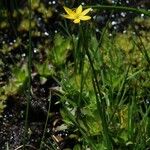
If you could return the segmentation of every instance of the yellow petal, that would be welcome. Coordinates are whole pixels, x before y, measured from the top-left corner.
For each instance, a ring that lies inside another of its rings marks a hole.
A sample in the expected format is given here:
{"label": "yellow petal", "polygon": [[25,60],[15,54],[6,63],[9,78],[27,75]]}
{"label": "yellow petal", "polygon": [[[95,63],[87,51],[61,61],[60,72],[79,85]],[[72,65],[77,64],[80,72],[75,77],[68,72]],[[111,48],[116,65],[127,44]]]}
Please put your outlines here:
{"label": "yellow petal", "polygon": [[70,15],[61,15],[65,18],[70,19],[75,19],[75,17]]}
{"label": "yellow petal", "polygon": [[90,8],[86,9],[80,14],[84,16],[85,15],[92,9]]}
{"label": "yellow petal", "polygon": [[64,8],[68,15],[72,16],[75,15],[75,12],[68,8],[64,6],[63,8]]}
{"label": "yellow petal", "polygon": [[76,14],[81,14],[82,10],[82,5],[80,5],[76,10]]}
{"label": "yellow petal", "polygon": [[82,20],[87,21],[85,20],[90,20],[92,18],[89,16],[80,16],[79,19]]}
{"label": "yellow petal", "polygon": [[72,22],[76,23],[80,23],[80,19],[76,19]]}

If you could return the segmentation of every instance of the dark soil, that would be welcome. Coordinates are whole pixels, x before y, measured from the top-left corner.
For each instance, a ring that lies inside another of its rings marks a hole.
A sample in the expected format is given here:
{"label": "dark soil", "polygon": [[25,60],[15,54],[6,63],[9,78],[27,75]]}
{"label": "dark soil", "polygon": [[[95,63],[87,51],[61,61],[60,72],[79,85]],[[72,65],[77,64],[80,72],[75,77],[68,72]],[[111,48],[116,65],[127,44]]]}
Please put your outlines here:
{"label": "dark soil", "polygon": [[[29,122],[28,129],[28,133],[29,133],[27,138],[28,148],[26,149],[38,149],[40,146],[41,141],[43,134],[48,109],[49,101],[48,102],[50,88],[58,86],[58,85],[54,79],[49,77],[49,80],[43,85],[41,85],[39,79],[40,75],[36,75],[33,79],[34,82],[33,82],[32,86],[34,94],[34,95],[31,96],[31,100],[29,112],[29,116],[28,120]],[[10,150],[14,150],[18,148],[22,149],[23,140],[24,140],[23,136],[24,136],[25,129],[24,124],[25,126],[25,117],[26,103],[25,98],[26,100],[26,95],[17,95],[13,96],[10,96],[7,101],[7,106],[3,114],[3,118],[1,118],[0,129],[0,144],[1,150],[5,150],[6,148],[7,143],[8,145]],[[51,102],[50,100],[51,106],[49,114],[51,114],[49,118],[47,126],[44,140],[45,144],[45,146],[43,146],[43,149],[48,149],[45,147],[50,146],[51,142],[52,143],[62,149],[69,146],[70,148],[74,145],[76,141],[74,139],[70,140],[68,135],[72,133],[65,130],[63,131],[57,131],[57,126],[59,126],[63,124],[63,123],[59,110],[61,106],[59,102],[59,98],[55,93],[54,95],[52,91]]]}

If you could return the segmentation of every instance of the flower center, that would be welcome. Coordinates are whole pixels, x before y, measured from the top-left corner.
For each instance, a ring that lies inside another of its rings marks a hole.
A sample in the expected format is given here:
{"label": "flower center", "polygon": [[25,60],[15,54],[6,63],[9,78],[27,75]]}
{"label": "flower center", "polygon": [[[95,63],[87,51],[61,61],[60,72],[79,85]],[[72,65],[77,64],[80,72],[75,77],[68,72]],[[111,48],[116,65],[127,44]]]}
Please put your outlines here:
{"label": "flower center", "polygon": [[81,14],[75,14],[75,18],[78,19],[80,18]]}

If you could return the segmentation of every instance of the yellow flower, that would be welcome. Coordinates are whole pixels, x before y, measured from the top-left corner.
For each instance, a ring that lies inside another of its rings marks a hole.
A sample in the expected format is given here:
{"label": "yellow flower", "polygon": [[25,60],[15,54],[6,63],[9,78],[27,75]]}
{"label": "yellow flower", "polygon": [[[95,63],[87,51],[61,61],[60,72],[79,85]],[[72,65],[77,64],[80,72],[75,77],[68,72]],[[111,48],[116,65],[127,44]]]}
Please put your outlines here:
{"label": "yellow flower", "polygon": [[85,20],[90,20],[91,18],[92,17],[85,15],[88,13],[90,13],[88,12],[92,9],[91,8],[85,9],[83,12],[82,5],[79,6],[79,7],[74,10],[72,10],[64,6],[64,8],[67,14],[62,16],[68,19],[73,20],[74,23],[80,23],[80,20],[87,21]]}

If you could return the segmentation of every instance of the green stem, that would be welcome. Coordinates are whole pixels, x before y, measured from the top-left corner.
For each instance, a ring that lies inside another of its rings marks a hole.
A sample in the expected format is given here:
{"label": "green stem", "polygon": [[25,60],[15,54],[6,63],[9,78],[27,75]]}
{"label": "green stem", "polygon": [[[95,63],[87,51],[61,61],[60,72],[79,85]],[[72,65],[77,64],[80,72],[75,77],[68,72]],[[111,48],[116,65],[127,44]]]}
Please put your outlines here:
{"label": "green stem", "polygon": [[31,16],[32,18],[31,9],[31,0],[29,0],[29,38],[28,53],[28,84],[27,99],[26,113],[25,116],[25,129],[24,134],[23,149],[25,150],[25,147],[28,134],[28,123],[29,107],[31,99],[31,71],[32,55],[32,46],[31,31],[31,18],[32,20]]}
{"label": "green stem", "polygon": [[[97,77],[96,72],[94,68],[93,62],[91,58],[90,54],[88,50],[86,50],[87,55],[89,60],[90,65],[91,65],[93,76],[94,77],[93,80],[93,85],[96,97],[97,106],[98,112],[99,110],[99,115],[102,122],[103,134],[106,145],[108,150],[111,150],[112,149],[112,145],[109,137],[108,125],[106,119],[105,110],[104,106],[105,108],[105,105],[103,101],[101,101],[102,98],[100,90],[99,83]],[[97,95],[98,93],[99,95],[99,96]]]}
{"label": "green stem", "polygon": [[94,5],[92,6],[87,6],[84,8],[90,8],[100,10],[100,9],[103,10],[113,11],[111,10],[118,11],[129,11],[139,14],[143,14],[147,16],[150,16],[150,12],[143,9],[139,9],[131,7],[119,6],[113,6],[109,5],[111,6],[107,5]]}
{"label": "green stem", "polygon": [[90,33],[88,25],[86,28],[87,30],[82,29],[82,33],[84,33],[83,39],[87,39],[85,40],[83,40],[83,47],[85,52],[87,56],[92,70],[93,78],[92,77],[93,86],[96,97],[97,109],[99,113],[99,116],[101,120],[100,125],[102,122],[103,134],[104,140],[108,150],[111,150],[112,148],[111,140],[110,139],[109,135],[108,124],[106,119],[105,110],[105,103],[102,99],[102,96],[99,83],[97,76],[96,70],[95,70],[94,66],[94,62],[91,57],[89,50],[89,45],[88,45],[90,38],[91,34]]}
{"label": "green stem", "polygon": [[47,114],[46,120],[43,133],[42,140],[41,141],[39,150],[42,150],[42,148],[44,141],[46,130],[48,122],[50,109],[51,103],[51,92],[50,90],[50,95],[48,100],[49,102],[49,104]]}

